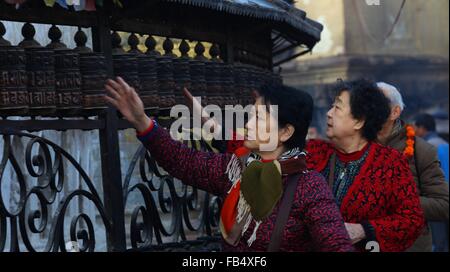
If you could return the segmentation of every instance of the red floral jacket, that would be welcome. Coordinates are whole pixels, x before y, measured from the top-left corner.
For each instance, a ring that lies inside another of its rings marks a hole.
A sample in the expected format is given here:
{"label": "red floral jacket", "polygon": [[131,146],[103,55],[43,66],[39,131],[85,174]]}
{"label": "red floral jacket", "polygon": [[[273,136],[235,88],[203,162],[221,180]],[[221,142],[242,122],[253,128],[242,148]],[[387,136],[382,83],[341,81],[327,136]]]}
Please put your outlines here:
{"label": "red floral jacket", "polygon": [[[366,160],[359,173],[354,180],[342,202],[340,209],[345,222],[369,224],[373,233],[366,233],[367,237],[374,239],[379,243],[381,251],[403,251],[410,247],[422,232],[425,221],[417,189],[407,162],[406,158],[395,149],[372,143]],[[321,172],[327,167],[329,160],[334,152],[334,146],[330,143],[319,140],[310,140],[306,149],[308,153],[307,160],[308,168]]]}

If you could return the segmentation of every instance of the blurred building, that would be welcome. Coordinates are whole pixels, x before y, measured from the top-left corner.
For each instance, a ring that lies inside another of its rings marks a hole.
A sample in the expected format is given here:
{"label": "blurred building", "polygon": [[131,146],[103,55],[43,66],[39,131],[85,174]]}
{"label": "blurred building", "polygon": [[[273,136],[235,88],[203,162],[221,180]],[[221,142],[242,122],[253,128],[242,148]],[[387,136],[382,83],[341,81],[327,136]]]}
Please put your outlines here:
{"label": "blurred building", "polygon": [[[325,114],[331,103],[332,94],[329,87],[339,78],[350,79],[365,77],[393,84],[401,90],[407,105],[405,112],[406,120],[419,112],[424,111],[437,115],[438,120],[448,119],[449,105],[448,97],[449,83],[449,1],[445,0],[324,0],[317,1],[307,0],[297,0],[295,5],[308,12],[308,16],[324,25],[321,42],[317,44],[312,53],[285,64],[282,68],[285,83],[289,85],[307,90],[314,95],[317,109],[314,123],[319,127],[325,127]],[[438,128],[441,133],[448,133],[448,121]]]}

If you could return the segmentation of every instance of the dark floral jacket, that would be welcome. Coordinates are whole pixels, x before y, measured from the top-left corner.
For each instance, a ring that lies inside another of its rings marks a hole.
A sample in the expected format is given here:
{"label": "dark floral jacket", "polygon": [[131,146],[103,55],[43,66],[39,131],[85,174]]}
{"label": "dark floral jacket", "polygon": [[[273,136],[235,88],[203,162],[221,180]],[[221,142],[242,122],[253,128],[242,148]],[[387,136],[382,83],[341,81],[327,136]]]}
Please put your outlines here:
{"label": "dark floral jacket", "polygon": [[[294,202],[283,236],[280,251],[353,251],[354,249],[349,239],[342,217],[331,193],[323,177],[317,171],[309,171],[301,176],[298,184]],[[173,176],[181,180],[186,184],[193,186],[215,195],[226,196],[232,185],[226,173],[227,166],[232,156],[231,154],[220,154],[196,151],[179,142],[173,140],[165,129],[155,126],[152,130],[138,137],[158,163],[162,167]],[[255,222],[251,224],[236,247],[232,247],[224,242],[224,251],[266,251],[270,241],[279,209],[278,204],[270,216],[260,225],[256,235],[256,239],[250,247],[246,244],[254,230]]]}

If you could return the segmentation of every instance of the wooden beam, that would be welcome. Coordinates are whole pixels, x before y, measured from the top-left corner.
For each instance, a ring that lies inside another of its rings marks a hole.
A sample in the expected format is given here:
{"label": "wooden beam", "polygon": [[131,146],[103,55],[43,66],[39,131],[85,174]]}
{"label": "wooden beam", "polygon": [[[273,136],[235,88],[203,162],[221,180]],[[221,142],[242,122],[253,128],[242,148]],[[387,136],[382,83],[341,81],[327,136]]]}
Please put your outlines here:
{"label": "wooden beam", "polygon": [[0,20],[20,22],[27,22],[45,24],[65,25],[72,26],[79,26],[87,28],[96,24],[96,12],[72,12],[67,10],[45,7],[33,8],[25,6],[17,10],[12,5],[7,5],[0,0]]}
{"label": "wooden beam", "polygon": [[311,52],[311,49],[308,49],[303,51],[286,58],[281,60],[282,61],[278,61],[272,65],[275,67],[292,60],[297,58],[301,56]]}
{"label": "wooden beam", "polygon": [[4,133],[14,131],[30,131],[53,130],[57,131],[74,130],[92,130],[101,129],[105,126],[103,120],[75,120],[58,119],[54,120],[0,120],[0,133]]}

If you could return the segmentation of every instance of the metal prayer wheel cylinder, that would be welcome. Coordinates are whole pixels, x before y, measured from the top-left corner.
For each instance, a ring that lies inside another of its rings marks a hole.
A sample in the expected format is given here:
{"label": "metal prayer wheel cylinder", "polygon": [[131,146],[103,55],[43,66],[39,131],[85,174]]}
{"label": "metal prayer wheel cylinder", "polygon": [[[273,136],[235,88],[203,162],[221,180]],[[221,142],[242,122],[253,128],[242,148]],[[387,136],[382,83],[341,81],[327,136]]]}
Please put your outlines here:
{"label": "metal prayer wheel cylinder", "polygon": [[157,56],[157,74],[158,84],[159,106],[161,108],[169,108],[175,105],[176,103],[174,91],[175,87],[175,84],[173,76],[173,65],[172,58],[167,56]]}
{"label": "metal prayer wheel cylinder", "polygon": [[243,101],[242,100],[242,94],[244,82],[243,83],[242,66],[238,64],[232,66],[232,70],[234,81],[234,92],[233,92],[236,99],[236,103],[243,105],[244,105]]}
{"label": "metal prayer wheel cylinder", "polygon": [[221,80],[220,80],[222,87],[222,94],[223,100],[225,105],[234,105],[238,103],[234,94],[234,79],[231,65],[230,65],[226,63],[221,63],[221,73],[220,71]]}
{"label": "metal prayer wheel cylinder", "polygon": [[144,104],[145,108],[154,108],[158,107],[159,103],[158,89],[157,70],[157,62],[155,56],[145,55],[140,55],[137,57],[138,67],[138,74],[141,87],[139,94]]}
{"label": "metal prayer wheel cylinder", "polygon": [[263,86],[265,85],[265,81],[263,71],[261,68],[257,67],[254,69],[255,85],[255,89],[258,90]]}
{"label": "metal prayer wheel cylinder", "polygon": [[26,61],[26,55],[23,48],[11,46],[0,46],[0,112],[8,114],[12,113],[25,114],[28,108],[29,96],[28,97],[27,86]]}
{"label": "metal prayer wheel cylinder", "polygon": [[257,75],[257,71],[256,67],[252,66],[249,66],[248,69],[249,73],[248,74],[249,81],[249,85],[252,90],[256,90],[258,88]]}
{"label": "metal prayer wheel cylinder", "polygon": [[273,73],[273,80],[274,84],[278,84],[279,85],[283,84],[283,81],[281,75],[276,73]]}
{"label": "metal prayer wheel cylinder", "polygon": [[190,91],[194,97],[201,97],[202,101],[201,100],[202,104],[208,104],[208,101],[206,95],[206,87],[207,89],[205,74],[205,63],[202,61],[201,61],[193,59],[189,60],[190,75],[191,81],[191,87]]}
{"label": "metal prayer wheel cylinder", "polygon": [[52,49],[37,47],[25,48],[26,56],[27,84],[27,88],[29,96],[29,103],[30,113],[33,115],[43,115],[55,113],[56,108],[55,99],[55,68],[54,53]]}
{"label": "metal prayer wheel cylinder", "polygon": [[175,99],[177,104],[183,104],[185,103],[185,99],[183,93],[183,88],[187,88],[189,90],[191,87],[191,83],[190,70],[189,59],[187,58],[181,57],[183,58],[174,58],[173,61],[175,89]]}
{"label": "metal prayer wheel cylinder", "polygon": [[225,80],[224,75],[225,69],[224,65],[226,65],[222,62],[219,62],[215,65],[217,65],[217,84],[219,87],[216,91],[216,97],[218,105],[222,108],[227,104],[228,104],[228,98],[226,94],[225,87]]}
{"label": "metal prayer wheel cylinder", "polygon": [[82,104],[81,77],[80,69],[79,54],[72,50],[59,49],[55,51],[55,77],[56,81],[55,85],[56,101],[56,105],[58,112],[65,114],[66,113],[73,113],[78,111],[82,108]]}
{"label": "metal prayer wheel cylinder", "polygon": [[243,86],[244,86],[242,93],[243,101],[244,105],[253,104],[251,93],[254,89],[254,85],[253,78],[251,74],[251,67],[248,65],[244,65],[243,68],[243,74],[244,82]]}
{"label": "metal prayer wheel cylinder", "polygon": [[139,93],[140,89],[140,84],[138,70],[138,64],[136,55],[124,53],[125,54],[117,54],[113,55],[113,61],[114,75],[122,77],[125,81]]}
{"label": "metal prayer wheel cylinder", "polygon": [[262,74],[264,85],[271,84],[272,82],[272,72],[266,69],[265,68],[262,72]]}
{"label": "metal prayer wheel cylinder", "polygon": [[220,84],[220,63],[216,61],[209,61],[211,62],[206,62],[206,69],[205,67],[206,76],[207,88],[206,95],[208,98],[208,103],[211,104],[217,105],[220,107],[222,106],[222,102],[221,97],[222,87]]}
{"label": "metal prayer wheel cylinder", "polygon": [[264,70],[262,68],[258,67],[257,70],[257,76],[256,74],[258,89],[261,89],[259,88],[265,85]]}
{"label": "metal prayer wheel cylinder", "polygon": [[103,97],[105,93],[104,88],[105,83],[107,79],[107,72],[106,61],[104,55],[100,53],[82,53],[79,57],[80,65],[81,79],[81,88],[83,100],[82,99],[83,108],[89,110],[98,110],[106,108],[106,104]]}
{"label": "metal prayer wheel cylinder", "polygon": [[234,71],[235,71],[234,75],[235,81],[236,91],[235,93],[238,98],[241,105],[245,106],[251,103],[251,90],[249,78],[249,72],[247,66],[242,64],[238,64],[237,66],[236,64]]}

